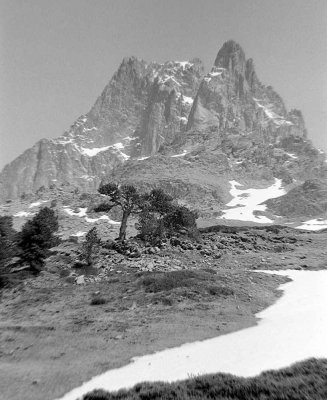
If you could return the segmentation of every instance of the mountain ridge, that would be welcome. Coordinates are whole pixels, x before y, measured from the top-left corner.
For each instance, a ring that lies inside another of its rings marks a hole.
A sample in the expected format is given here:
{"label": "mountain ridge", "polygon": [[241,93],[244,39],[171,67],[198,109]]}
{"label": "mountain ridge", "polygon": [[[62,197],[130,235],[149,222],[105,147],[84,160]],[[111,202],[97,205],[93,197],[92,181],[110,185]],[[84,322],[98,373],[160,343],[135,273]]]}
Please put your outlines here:
{"label": "mountain ridge", "polygon": [[[247,59],[241,45],[231,40],[224,43],[218,52],[210,72],[205,74],[203,63],[198,59],[187,61],[168,61],[164,63],[148,63],[135,57],[126,57],[87,114],[81,115],[64,134],[56,139],[42,139],[10,163],[6,165],[0,174],[0,197],[2,201],[20,196],[24,193],[36,191],[40,187],[70,183],[85,191],[95,191],[102,181],[119,176],[124,180],[131,164],[137,165],[142,174],[144,160],[151,158],[146,164],[151,170],[151,165],[157,163],[165,169],[175,156],[188,165],[184,178],[185,185],[192,185],[197,175],[203,176],[202,168],[211,176],[210,181],[216,179],[227,183],[229,179],[270,180],[274,177],[281,178],[288,184],[297,179],[326,178],[325,154],[314,148],[308,138],[302,113],[298,110],[287,110],[281,97],[269,86],[263,85],[257,76],[253,59]],[[152,186],[160,177],[156,166],[156,175],[152,175]],[[174,174],[165,179],[180,179],[176,170]],[[214,185],[212,191],[219,189],[219,185]]]}

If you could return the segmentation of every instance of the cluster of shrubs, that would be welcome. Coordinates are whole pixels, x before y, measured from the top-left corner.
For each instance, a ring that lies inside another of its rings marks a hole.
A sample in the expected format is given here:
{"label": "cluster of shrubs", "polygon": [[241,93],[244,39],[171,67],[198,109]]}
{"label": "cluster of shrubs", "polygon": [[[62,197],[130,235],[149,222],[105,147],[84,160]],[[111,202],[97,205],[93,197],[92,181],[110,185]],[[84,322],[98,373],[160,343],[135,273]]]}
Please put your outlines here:
{"label": "cluster of shrubs", "polygon": [[138,215],[138,221],[137,228],[141,239],[154,245],[165,236],[182,229],[186,229],[188,234],[194,234],[197,230],[196,225],[197,213],[188,209],[188,208],[175,202],[172,197],[168,195],[161,189],[154,189],[148,193],[140,193],[133,185],[119,185],[114,183],[111,183],[100,186],[99,193],[106,196],[106,201],[98,205],[95,209],[96,212],[110,211],[114,207],[119,207],[122,212],[122,217],[119,235],[119,240],[123,241],[126,237],[127,222],[129,217],[133,215]]}

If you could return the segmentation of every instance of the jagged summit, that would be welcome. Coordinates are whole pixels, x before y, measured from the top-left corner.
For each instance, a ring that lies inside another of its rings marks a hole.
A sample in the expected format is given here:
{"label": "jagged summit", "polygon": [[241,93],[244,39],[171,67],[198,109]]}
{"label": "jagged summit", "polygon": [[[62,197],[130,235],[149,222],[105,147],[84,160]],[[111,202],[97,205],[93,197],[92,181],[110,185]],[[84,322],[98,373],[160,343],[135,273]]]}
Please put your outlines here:
{"label": "jagged summit", "polygon": [[[60,185],[68,182],[86,191],[95,191],[102,179],[109,179],[117,168],[121,170],[120,176],[125,179],[124,165],[132,165],[132,169],[125,167],[129,174],[142,169],[145,164],[148,173],[141,172],[150,182],[152,160],[159,165],[153,170],[153,181],[160,181],[160,165],[168,170],[165,184],[172,188],[183,187],[183,194],[194,192],[187,186],[195,179],[196,193],[199,198],[205,193],[215,193],[217,187],[209,188],[204,182],[214,182],[232,175],[235,180],[247,177],[258,179],[269,179],[276,177],[301,179],[305,176],[323,175],[326,169],[325,156],[317,151],[306,138],[307,134],[301,112],[294,110],[288,112],[282,99],[272,88],[261,83],[256,74],[253,59],[247,59],[243,50],[239,44],[232,40],[223,44],[209,73],[205,75],[202,60],[155,62],[148,63],[133,56],[125,58],[89,112],[79,117],[63,135],[56,139],[41,140],[4,168],[0,175],[0,199],[16,198],[25,192],[35,191],[42,186]],[[184,178],[175,185],[169,177],[175,174],[174,167],[184,167]],[[203,185],[207,186],[204,192],[200,189]],[[203,177],[197,183],[197,176]]]}
{"label": "jagged summit", "polygon": [[225,42],[219,51],[215,60],[214,65],[217,67],[224,68],[238,73],[244,75],[245,73],[245,67],[246,61],[245,54],[241,46],[233,40],[228,40],[230,41]]}

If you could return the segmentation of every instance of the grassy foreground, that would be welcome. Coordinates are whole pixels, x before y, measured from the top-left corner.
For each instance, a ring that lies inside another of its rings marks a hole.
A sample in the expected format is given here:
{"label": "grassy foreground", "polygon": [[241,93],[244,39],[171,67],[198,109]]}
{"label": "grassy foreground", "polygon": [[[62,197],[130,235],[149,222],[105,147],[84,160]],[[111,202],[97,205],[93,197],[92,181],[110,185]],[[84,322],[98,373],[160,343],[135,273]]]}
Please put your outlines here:
{"label": "grassy foreground", "polygon": [[122,390],[115,393],[111,393],[100,390],[94,391],[84,396],[83,400],[153,400],[157,399],[170,400],[203,400],[207,399],[226,400],[318,400],[327,399],[327,359],[311,359],[295,364],[290,367],[275,371],[268,371],[263,373],[256,377],[250,378],[242,378],[227,374],[214,374],[197,377],[175,383],[170,384],[158,382],[137,384],[131,390]]}

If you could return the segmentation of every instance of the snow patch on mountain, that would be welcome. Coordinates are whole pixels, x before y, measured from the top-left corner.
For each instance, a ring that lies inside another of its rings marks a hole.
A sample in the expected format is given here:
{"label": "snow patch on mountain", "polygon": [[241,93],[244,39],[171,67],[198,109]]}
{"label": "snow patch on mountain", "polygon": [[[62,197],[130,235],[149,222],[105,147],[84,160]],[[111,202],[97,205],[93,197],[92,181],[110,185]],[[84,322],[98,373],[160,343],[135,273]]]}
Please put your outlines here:
{"label": "snow patch on mountain", "polygon": [[187,122],[188,121],[186,117],[177,117],[182,123],[186,124]]}
{"label": "snow patch on mountain", "polygon": [[109,146],[105,146],[107,147],[95,148],[85,148],[81,147],[80,150],[81,153],[90,157],[94,157],[96,155],[101,152],[103,152],[109,149],[111,147]]}
{"label": "snow patch on mountain", "polygon": [[268,118],[270,120],[275,124],[279,126],[286,125],[290,125],[288,126],[294,125],[292,122],[287,120],[283,117],[279,115],[272,110],[273,105],[269,104],[265,105],[261,104],[262,100],[258,99],[257,99],[253,97],[253,99],[259,108],[263,109],[263,110],[265,114]]}
{"label": "snow patch on mountain", "polygon": [[64,206],[64,211],[71,216],[83,217],[87,216],[86,215],[87,208],[79,208],[79,212],[75,212],[67,206]]}
{"label": "snow patch on mountain", "polygon": [[84,231],[79,231],[74,234],[69,235],[71,236],[76,237],[82,237],[86,235],[88,233]]}
{"label": "snow patch on mountain", "polygon": [[273,221],[265,216],[255,215],[256,210],[262,212],[266,210],[266,205],[262,204],[266,200],[282,196],[287,192],[282,187],[282,180],[275,178],[275,183],[268,188],[260,189],[238,189],[237,186],[244,186],[234,180],[229,182],[232,186],[230,192],[233,198],[226,206],[231,208],[223,210],[223,215],[221,218],[225,219],[247,221],[261,223],[273,223]]}
{"label": "snow patch on mountain", "polygon": [[85,217],[85,221],[89,223],[94,223],[99,221],[100,220],[107,220],[109,224],[120,225],[120,222],[115,221],[109,218],[108,216],[104,215],[98,218],[93,218]]}
{"label": "snow patch on mountain", "polygon": [[193,98],[186,96],[183,95],[182,98],[182,102],[189,105],[192,105],[194,100],[193,99]]}
{"label": "snow patch on mountain", "polygon": [[26,217],[34,215],[34,213],[27,212],[23,211],[20,211],[18,212],[12,216],[16,217]]}
{"label": "snow patch on mountain", "polygon": [[39,200],[41,201],[34,202],[29,205],[29,208],[32,208],[40,206],[42,203],[46,203],[50,200]]}
{"label": "snow patch on mountain", "polygon": [[175,61],[175,65],[176,64],[182,67],[183,70],[187,68],[189,68],[193,66],[193,64],[188,61]]}
{"label": "snow patch on mountain", "polygon": [[305,222],[301,225],[296,227],[296,229],[301,229],[313,231],[316,231],[327,228],[327,219],[323,220],[324,219],[313,219]]}
{"label": "snow patch on mountain", "polygon": [[182,153],[175,155],[170,156],[173,158],[181,157],[185,156],[188,152],[185,150],[184,149],[183,153]]}
{"label": "snow patch on mountain", "polygon": [[120,142],[111,145],[98,148],[90,148],[80,147],[76,146],[79,151],[84,155],[86,155],[90,157],[95,157],[98,153],[106,151],[110,149],[117,153],[122,157],[125,162],[127,160],[131,157],[122,151],[126,147]]}
{"label": "snow patch on mountain", "polygon": [[88,181],[92,181],[92,180],[96,179],[96,176],[90,176],[86,174],[84,176],[83,174],[80,178]]}
{"label": "snow patch on mountain", "polygon": [[291,153],[290,153],[285,153],[285,154],[294,159],[298,159],[297,155],[296,157],[295,154]]}

